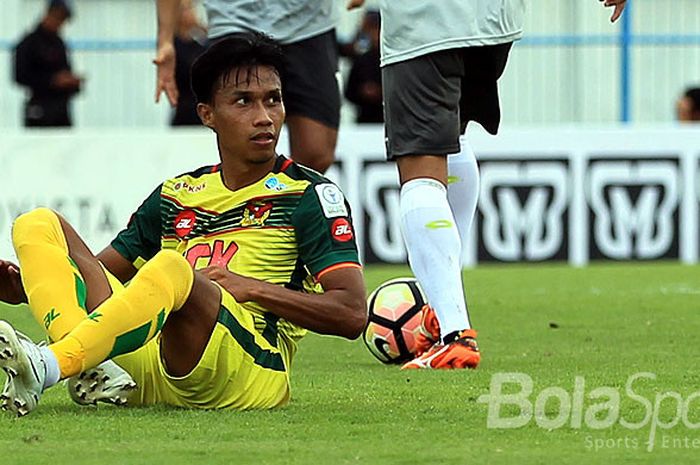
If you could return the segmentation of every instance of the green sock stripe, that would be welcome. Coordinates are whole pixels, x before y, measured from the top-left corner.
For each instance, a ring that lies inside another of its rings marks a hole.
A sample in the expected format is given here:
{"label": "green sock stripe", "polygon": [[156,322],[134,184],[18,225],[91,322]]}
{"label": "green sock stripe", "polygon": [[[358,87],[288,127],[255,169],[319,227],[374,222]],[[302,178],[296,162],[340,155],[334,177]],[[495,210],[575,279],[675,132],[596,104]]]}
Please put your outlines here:
{"label": "green sock stripe", "polygon": [[156,330],[155,334],[157,335],[161,330],[164,324],[166,315],[165,312],[165,308],[163,308],[158,315],[157,318],[156,326]]}
{"label": "green sock stripe", "polygon": [[148,322],[143,325],[117,337],[111,352],[106,359],[110,359],[119,355],[131,352],[141,347],[146,343],[151,326],[151,322]]}
{"label": "green sock stripe", "polygon": [[278,333],[277,322],[280,318],[278,316],[271,313],[265,313],[264,318],[265,322],[265,326],[262,333],[263,338],[274,347],[277,348],[277,341]]}
{"label": "green sock stripe", "polygon": [[80,275],[76,274],[75,277],[75,288],[78,304],[83,310],[87,312],[86,301],[87,291],[85,283]]}
{"label": "green sock stripe", "polygon": [[80,274],[80,271],[75,261],[69,256],[67,258],[70,264],[76,273]]}
{"label": "green sock stripe", "polygon": [[75,283],[76,295],[79,307],[87,312],[86,303],[86,299],[87,291],[85,283],[81,275],[78,267],[74,260],[70,256],[66,256],[75,274]]}
{"label": "green sock stripe", "polygon": [[218,322],[227,328],[228,331],[245,352],[253,358],[254,363],[264,368],[276,371],[286,371],[281,354],[261,347],[257,343],[253,334],[243,327],[226,308],[222,306],[219,311]]}

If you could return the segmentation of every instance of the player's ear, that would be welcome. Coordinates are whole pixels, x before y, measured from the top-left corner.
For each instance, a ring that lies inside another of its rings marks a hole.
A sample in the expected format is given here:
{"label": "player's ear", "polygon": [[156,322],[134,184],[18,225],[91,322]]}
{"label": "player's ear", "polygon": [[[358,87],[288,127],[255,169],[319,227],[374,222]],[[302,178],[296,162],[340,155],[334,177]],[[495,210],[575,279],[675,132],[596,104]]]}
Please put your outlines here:
{"label": "player's ear", "polygon": [[203,124],[213,130],[214,130],[214,120],[213,109],[211,105],[204,103],[198,103],[196,109],[199,117]]}

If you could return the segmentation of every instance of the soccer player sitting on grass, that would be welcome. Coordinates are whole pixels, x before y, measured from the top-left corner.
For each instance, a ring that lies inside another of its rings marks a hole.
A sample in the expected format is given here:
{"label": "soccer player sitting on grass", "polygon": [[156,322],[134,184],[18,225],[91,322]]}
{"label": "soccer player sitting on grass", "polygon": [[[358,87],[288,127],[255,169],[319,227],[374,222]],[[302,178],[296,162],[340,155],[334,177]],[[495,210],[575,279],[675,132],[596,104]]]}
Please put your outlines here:
{"label": "soccer player sitting on grass", "polygon": [[143,203],[122,232],[95,258],[68,222],[49,209],[37,209],[18,218],[13,227],[13,244],[21,267],[0,261],[0,300],[12,303],[27,302],[36,320],[45,328],[52,343],[38,347],[5,322],[0,322],[0,365],[9,376],[1,397],[3,408],[21,416],[36,408],[43,390],[68,377],[70,394],[79,404],[100,401],[146,405],[159,403],[205,409],[273,408],[289,402],[289,375],[297,340],[308,330],[356,339],[366,325],[365,288],[354,239],[349,207],[337,186],[321,176],[274,152],[285,115],[279,73],[282,57],[279,46],[266,35],[254,34],[220,41],[203,54],[192,67],[192,83],[202,121],[216,133],[221,163],[164,181]]}

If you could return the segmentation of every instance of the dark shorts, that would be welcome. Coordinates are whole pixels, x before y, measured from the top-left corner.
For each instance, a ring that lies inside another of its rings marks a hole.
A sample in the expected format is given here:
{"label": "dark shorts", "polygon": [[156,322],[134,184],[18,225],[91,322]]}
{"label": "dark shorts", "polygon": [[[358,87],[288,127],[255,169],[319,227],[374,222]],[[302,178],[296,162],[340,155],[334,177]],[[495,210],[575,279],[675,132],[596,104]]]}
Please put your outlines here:
{"label": "dark shorts", "polygon": [[389,159],[405,155],[443,155],[460,152],[459,137],[464,132],[469,121],[479,122],[491,135],[497,133],[501,118],[497,82],[503,73],[512,43],[497,45],[451,49],[428,54],[405,61],[385,66],[382,70],[387,153]]}
{"label": "dark shorts", "polygon": [[285,57],[285,66],[282,77],[283,97],[287,114],[308,117],[336,129],[339,125],[341,100],[339,87],[336,75],[338,68],[338,51],[334,29],[303,41],[282,45]]}

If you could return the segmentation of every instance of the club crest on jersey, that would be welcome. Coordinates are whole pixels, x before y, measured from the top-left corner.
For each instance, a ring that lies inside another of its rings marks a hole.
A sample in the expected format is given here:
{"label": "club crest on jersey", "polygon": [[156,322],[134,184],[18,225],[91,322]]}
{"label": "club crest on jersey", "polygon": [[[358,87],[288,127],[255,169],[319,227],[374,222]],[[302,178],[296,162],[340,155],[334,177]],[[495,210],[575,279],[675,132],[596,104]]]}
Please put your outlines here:
{"label": "club crest on jersey", "polygon": [[343,194],[337,186],[329,183],[315,185],[315,189],[322,207],[325,218],[344,217],[348,217],[348,211],[345,205],[345,200]]}
{"label": "club crest on jersey", "polygon": [[336,240],[340,242],[347,242],[353,239],[353,234],[352,227],[348,220],[344,218],[337,218],[332,224],[331,229],[332,237]]}
{"label": "club crest on jersey", "polygon": [[281,182],[278,178],[274,177],[269,178],[264,184],[265,188],[278,192],[283,190],[287,188],[287,185]]}
{"label": "club crest on jersey", "polygon": [[193,210],[186,210],[179,213],[176,217],[173,224],[175,232],[178,237],[183,238],[189,234],[193,230],[196,223],[196,216]]}
{"label": "club crest on jersey", "polygon": [[269,216],[272,208],[272,203],[268,202],[249,202],[246,206],[243,213],[243,217],[241,221],[241,226],[245,227],[254,226],[262,226]]}

